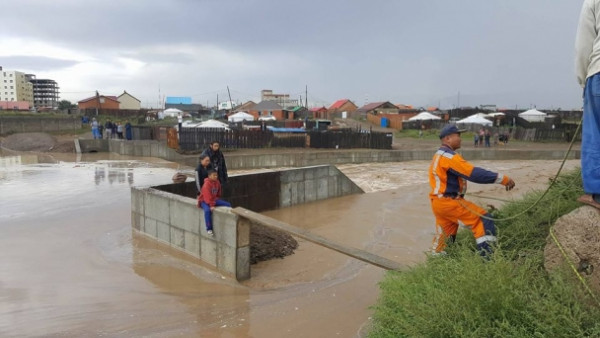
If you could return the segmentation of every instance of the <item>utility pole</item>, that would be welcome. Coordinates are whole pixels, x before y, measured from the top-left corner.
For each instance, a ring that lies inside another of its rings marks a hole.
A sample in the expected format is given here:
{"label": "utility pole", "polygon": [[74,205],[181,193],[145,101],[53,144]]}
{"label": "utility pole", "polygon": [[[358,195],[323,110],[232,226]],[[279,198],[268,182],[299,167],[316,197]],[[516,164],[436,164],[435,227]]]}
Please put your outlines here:
{"label": "utility pole", "polygon": [[233,103],[231,99],[230,91],[228,85],[227,88],[229,98],[230,110],[234,109],[233,108]]}
{"label": "utility pole", "polygon": [[309,109],[308,108],[307,99],[307,86],[306,84],[305,91],[305,108]]}

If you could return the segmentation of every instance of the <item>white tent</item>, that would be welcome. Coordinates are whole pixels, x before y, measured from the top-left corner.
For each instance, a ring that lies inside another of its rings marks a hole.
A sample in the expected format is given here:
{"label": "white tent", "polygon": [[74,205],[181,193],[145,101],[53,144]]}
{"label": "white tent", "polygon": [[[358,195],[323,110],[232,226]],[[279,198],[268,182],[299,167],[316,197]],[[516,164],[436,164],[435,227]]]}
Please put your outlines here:
{"label": "white tent", "polygon": [[182,115],[183,111],[180,110],[175,108],[168,108],[163,111],[163,115],[166,117],[176,117],[181,113]]}
{"label": "white tent", "polygon": [[440,120],[441,118],[428,112],[422,112],[408,119],[410,121],[430,120]]}
{"label": "white tent", "polygon": [[545,118],[546,118],[547,114],[542,112],[535,109],[531,109],[526,111],[519,114],[517,115],[520,117],[530,122],[544,122]]}
{"label": "white tent", "polygon": [[214,120],[211,119],[203,122],[199,125],[196,126],[196,128],[209,128],[224,129],[229,130],[229,126],[225,123]]}
{"label": "white tent", "polygon": [[506,116],[505,115],[505,114],[501,112],[493,112],[495,113],[491,113],[487,114],[487,116],[492,117]]}
{"label": "white tent", "polygon": [[493,123],[489,120],[488,120],[481,116],[486,114],[475,114],[463,119],[456,122],[458,124],[477,124],[487,126],[491,126]]}
{"label": "white tent", "polygon": [[239,112],[234,114],[233,114],[228,117],[228,121],[231,122],[253,121],[255,120],[254,116],[245,112]]}

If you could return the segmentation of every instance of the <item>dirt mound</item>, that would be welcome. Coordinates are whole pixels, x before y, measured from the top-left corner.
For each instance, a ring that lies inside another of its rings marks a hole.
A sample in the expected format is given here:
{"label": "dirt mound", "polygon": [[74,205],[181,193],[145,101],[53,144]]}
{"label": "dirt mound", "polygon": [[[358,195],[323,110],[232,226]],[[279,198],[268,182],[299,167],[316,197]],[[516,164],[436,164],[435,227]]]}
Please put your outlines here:
{"label": "dirt mound", "polygon": [[251,224],[250,243],[250,260],[251,264],[256,264],[257,262],[269,260],[275,258],[281,258],[293,254],[298,245],[297,241],[291,236],[283,232],[279,231],[257,224]]}
{"label": "dirt mound", "polygon": [[15,151],[53,152],[74,152],[74,143],[72,139],[58,139],[55,137],[46,133],[19,133],[8,136],[2,140],[1,145],[4,148]]}
{"label": "dirt mound", "polygon": [[[554,226],[554,233],[570,260],[586,279],[591,287],[600,291],[600,250],[597,249],[600,247],[600,211],[590,206],[583,206],[560,218],[556,222]],[[545,258],[545,269],[550,270],[565,263],[564,257],[552,238],[548,236],[544,254]]]}

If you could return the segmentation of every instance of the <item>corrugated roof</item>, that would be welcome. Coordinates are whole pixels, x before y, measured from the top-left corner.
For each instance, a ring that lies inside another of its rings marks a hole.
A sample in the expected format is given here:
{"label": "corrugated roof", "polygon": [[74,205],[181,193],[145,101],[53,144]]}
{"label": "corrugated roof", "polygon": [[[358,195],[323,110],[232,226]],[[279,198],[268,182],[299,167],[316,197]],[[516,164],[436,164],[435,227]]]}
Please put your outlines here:
{"label": "corrugated roof", "polygon": [[324,107],[314,107],[309,109],[309,111],[314,112],[325,111],[328,109],[323,106]]}
{"label": "corrugated roof", "polygon": [[261,102],[250,108],[249,110],[263,111],[264,110],[283,110],[283,108],[278,104],[274,101],[261,101]]}
{"label": "corrugated roof", "polygon": [[340,108],[342,106],[347,102],[351,100],[347,99],[340,99],[332,104],[329,108],[329,110],[336,109]]}
{"label": "corrugated roof", "polygon": [[[117,97],[115,96],[110,96],[100,95],[97,97],[101,97],[109,99],[114,101],[119,102]],[[96,99],[97,96],[93,96],[79,101],[77,102],[80,103],[86,102],[91,100]]]}
{"label": "corrugated roof", "polygon": [[394,105],[386,101],[384,102],[376,102],[370,103],[359,108],[358,111],[360,112],[364,112],[373,110],[383,105],[388,104],[389,104],[395,107]]}

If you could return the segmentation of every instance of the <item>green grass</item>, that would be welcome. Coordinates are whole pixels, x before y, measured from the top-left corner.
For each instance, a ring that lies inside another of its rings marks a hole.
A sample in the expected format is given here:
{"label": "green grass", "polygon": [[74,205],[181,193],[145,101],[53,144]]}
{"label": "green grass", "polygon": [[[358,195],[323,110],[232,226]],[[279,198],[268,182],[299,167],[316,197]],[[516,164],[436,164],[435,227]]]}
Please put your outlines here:
{"label": "green grass", "polygon": [[[470,232],[460,231],[456,243],[448,247],[447,257],[429,257],[426,262],[404,272],[389,272],[380,284],[382,290],[379,301],[374,307],[375,312],[369,337],[600,337],[600,308],[594,303],[570,270],[566,268],[549,274],[543,269],[543,252],[550,227],[558,217],[576,208],[575,198],[582,193],[580,172],[576,171],[561,176],[542,203],[518,219],[498,223],[499,245],[489,261],[481,258],[475,251],[474,241]],[[539,196],[538,192],[530,194],[520,201],[508,204],[497,212],[495,217],[507,217],[521,212],[533,203]]]}

